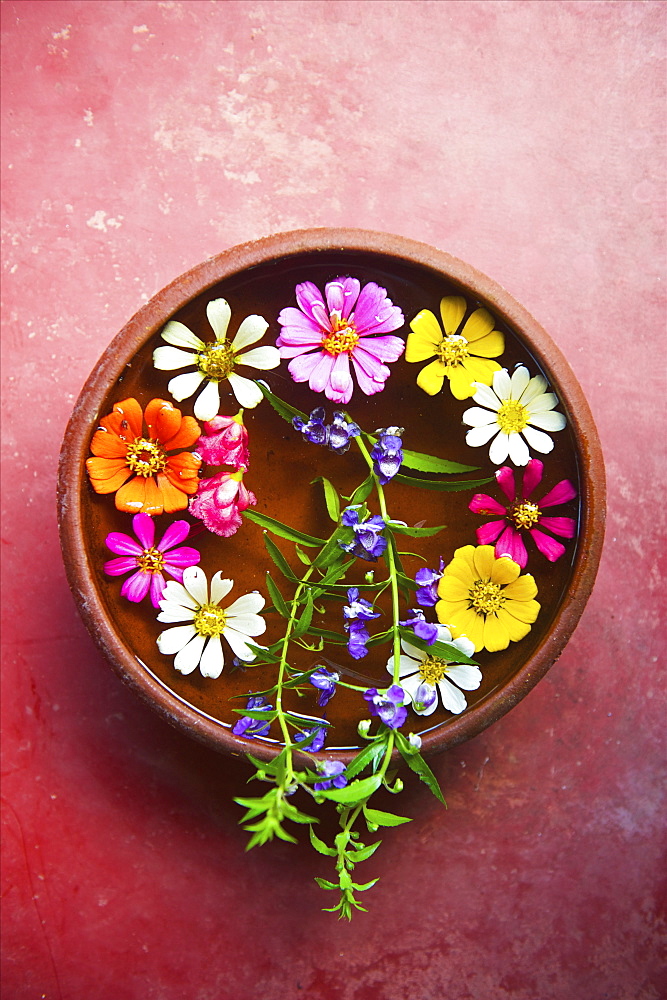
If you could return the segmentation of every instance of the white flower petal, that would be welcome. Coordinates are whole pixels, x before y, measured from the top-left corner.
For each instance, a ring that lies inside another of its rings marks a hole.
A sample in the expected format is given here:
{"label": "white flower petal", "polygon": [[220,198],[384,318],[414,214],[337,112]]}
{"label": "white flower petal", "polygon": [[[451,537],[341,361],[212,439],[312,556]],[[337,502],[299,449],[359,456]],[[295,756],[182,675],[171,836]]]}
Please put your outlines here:
{"label": "white flower petal", "polygon": [[504,368],[495,372],[493,378],[493,389],[495,393],[502,402],[510,398],[511,390],[511,380],[508,371]]}
{"label": "white flower petal", "polygon": [[255,659],[256,655],[247,644],[247,637],[236,631],[231,627],[227,626],[223,631],[223,634],[236,656],[240,659],[246,662],[250,662]]}
{"label": "white flower petal", "polygon": [[460,714],[467,706],[467,702],[465,697],[462,692],[445,678],[438,682],[438,686],[444,707],[454,714]]}
{"label": "white flower petal", "polygon": [[264,398],[261,390],[257,384],[253,381],[238,375],[232,372],[228,378],[229,383],[240,406],[251,409],[257,406]]}
{"label": "white flower petal", "polygon": [[213,636],[209,640],[204,650],[199,663],[201,675],[205,677],[215,678],[219,677],[222,672],[224,665],[224,654],[219,636]]}
{"label": "white flower petal", "polygon": [[226,339],[227,330],[231,316],[231,310],[227,301],[223,298],[219,298],[208,303],[206,311],[208,320],[213,330],[218,341],[224,342]]}
{"label": "white flower petal", "polygon": [[457,685],[465,690],[475,690],[480,687],[482,676],[480,669],[477,666],[462,664],[448,666],[447,671],[447,677],[454,681]]}
{"label": "white flower petal", "polygon": [[510,398],[514,400],[518,400],[528,385],[530,380],[530,375],[528,370],[525,366],[521,365],[516,368],[511,377],[511,393]]}
{"label": "white flower petal", "polygon": [[245,318],[240,325],[238,330],[232,342],[232,347],[235,352],[240,351],[261,339],[268,328],[269,324],[263,317],[254,314]]}
{"label": "white flower petal", "polygon": [[196,634],[187,645],[182,648],[177,654],[174,660],[174,668],[181,673],[187,675],[193,672],[198,666],[206,640],[204,636]]}
{"label": "white flower petal", "polygon": [[201,351],[205,345],[203,341],[198,337],[187,327],[183,324],[177,321],[170,321],[165,327],[161,334],[162,338],[168,343],[177,347],[190,348],[197,351]]}
{"label": "white flower petal", "polygon": [[546,431],[555,432],[562,430],[566,425],[567,421],[564,415],[557,411],[546,411],[541,413],[531,414],[529,422],[532,425]]}
{"label": "white flower petal", "polygon": [[276,368],[279,364],[281,359],[280,354],[277,348],[269,346],[262,346],[254,349],[237,357],[237,364],[246,365],[257,369],[266,370]]}
{"label": "white flower petal", "polygon": [[494,411],[476,406],[465,409],[462,417],[463,423],[473,427],[481,427],[496,423],[497,415]]}
{"label": "white flower petal", "polygon": [[438,699],[433,685],[428,685],[436,695],[427,707],[422,709],[417,709],[415,703],[417,692],[422,683],[421,677],[418,673],[413,676],[402,681],[401,685],[408,693],[412,702],[413,711],[418,715],[423,716],[427,716],[433,713],[438,706]]}
{"label": "white flower petal", "polygon": [[235,600],[226,610],[227,615],[233,615],[256,614],[263,609],[265,603],[265,599],[260,593],[249,593]]}
{"label": "white flower petal", "polygon": [[164,623],[172,623],[193,621],[196,610],[167,602],[161,601],[162,610],[157,617],[157,620]]}
{"label": "white flower petal", "polygon": [[537,395],[526,404],[524,404],[529,413],[535,413],[553,409],[558,403],[558,398],[554,393],[548,392]]}
{"label": "white flower petal", "polygon": [[508,449],[509,447],[509,458],[514,465],[521,467],[527,465],[530,458],[530,453],[527,445],[522,436],[518,433],[513,433],[509,435]]}
{"label": "white flower petal", "polygon": [[507,458],[509,453],[509,436],[500,430],[490,447],[489,454],[490,461],[497,465],[501,465]]}
{"label": "white flower petal", "polygon": [[208,590],[206,574],[200,566],[189,566],[183,572],[183,585],[191,596],[196,600],[200,607],[208,602]]}
{"label": "white flower petal", "polygon": [[194,365],[195,363],[195,356],[190,352],[184,351],[175,347],[161,346],[154,350],[153,355],[153,361],[154,367],[160,370],[174,370]]}
{"label": "white flower petal", "polygon": [[182,606],[186,608],[197,609],[198,604],[181,583],[174,580],[169,580],[163,592],[162,599],[159,606],[164,609],[166,603]]}
{"label": "white flower petal", "polygon": [[262,616],[251,614],[245,614],[243,615],[234,615],[228,616],[229,626],[239,633],[248,636],[255,637],[261,635],[266,631],[267,625],[266,621]]}
{"label": "white flower petal", "polygon": [[[451,630],[445,625],[437,625],[437,641],[452,643]],[[457,648],[461,648],[456,644],[458,643],[453,643]]]}
{"label": "white flower petal", "polygon": [[222,599],[230,592],[233,586],[233,580],[226,578],[222,578],[221,572],[216,572],[210,582],[210,600],[212,604],[219,604]]}
{"label": "white flower petal", "polygon": [[496,422],[483,427],[475,427],[470,429],[466,434],[466,443],[471,447],[477,447],[485,444],[500,430]]}
{"label": "white flower petal", "polygon": [[191,396],[197,389],[203,380],[204,376],[198,371],[194,372],[184,373],[170,380],[168,387],[170,393],[177,401],[181,401]]}
{"label": "white flower petal", "polygon": [[475,644],[468,638],[464,635],[463,635],[452,641],[452,645],[453,645],[462,652],[464,656],[472,657],[475,650]]}
{"label": "white flower petal", "polygon": [[482,383],[472,383],[477,388],[472,398],[478,404],[489,408],[497,412],[501,405],[501,401],[490,387]]}
{"label": "white flower petal", "polygon": [[545,392],[548,383],[544,377],[540,375],[536,375],[531,379],[520,400],[523,405],[526,406],[534,399]]}
{"label": "white flower petal", "polygon": [[209,380],[195,402],[194,409],[194,414],[196,418],[202,421],[209,421],[218,415],[220,404],[220,396],[217,382]]}
{"label": "white flower petal", "polygon": [[193,625],[184,625],[168,629],[163,632],[158,636],[157,641],[158,648],[160,652],[166,655],[177,653],[197,634]]}
{"label": "white flower petal", "polygon": [[531,448],[543,454],[548,454],[553,450],[554,444],[551,438],[545,433],[528,425],[523,429],[522,433]]}

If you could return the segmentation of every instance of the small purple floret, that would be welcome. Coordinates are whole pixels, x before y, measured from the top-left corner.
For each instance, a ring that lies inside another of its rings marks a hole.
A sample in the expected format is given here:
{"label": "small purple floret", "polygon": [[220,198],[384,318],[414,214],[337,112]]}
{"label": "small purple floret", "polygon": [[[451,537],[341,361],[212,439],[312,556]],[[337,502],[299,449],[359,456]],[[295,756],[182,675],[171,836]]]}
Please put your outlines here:
{"label": "small purple floret", "polygon": [[318,706],[323,707],[327,705],[336,692],[336,685],[341,676],[336,672],[330,672],[325,667],[320,667],[312,673],[309,678],[310,683],[319,690]]}
{"label": "small purple floret", "polygon": [[439,598],[437,590],[438,584],[444,573],[444,561],[441,557],[440,562],[439,571],[426,568],[419,569],[415,575],[415,582],[420,586],[416,593],[416,600],[419,605],[423,607],[432,607],[438,602]]}
{"label": "small purple floret", "polygon": [[300,749],[314,753],[319,751],[324,747],[326,736],[326,726],[315,726],[303,732],[295,733],[295,741],[301,744]]}
{"label": "small purple floret", "polygon": [[430,623],[425,620],[424,612],[420,609],[410,609],[410,617],[403,621],[398,622],[400,625],[411,628],[416,636],[430,645],[435,642],[438,636],[438,625]]}
{"label": "small purple floret", "polygon": [[351,438],[357,436],[362,432],[356,423],[347,421],[343,412],[334,412],[333,422],[329,425],[325,424],[326,413],[324,407],[316,407],[310,414],[307,422],[298,416],[293,417],[292,422],[295,429],[301,432],[305,440],[313,444],[327,446],[337,454],[344,454],[349,448]]}
{"label": "small purple floret", "polygon": [[399,471],[403,460],[402,443],[401,436],[405,430],[400,427],[393,426],[386,428],[382,428],[375,432],[381,436],[371,451],[371,456],[374,460],[374,470],[381,485],[386,485]]}
{"label": "small purple floret", "polygon": [[319,782],[315,782],[313,786],[315,790],[326,790],[332,787],[339,788],[343,788],[348,784],[348,780],[344,773],[345,769],[345,765],[338,760],[317,762],[317,769],[319,773],[325,780]]}
{"label": "small purple floret", "polygon": [[381,534],[385,527],[385,521],[377,514],[363,521],[359,521],[359,510],[355,507],[349,507],[344,510],[341,519],[342,524],[353,529],[355,537],[353,541],[348,543],[338,542],[342,549],[351,554],[368,561],[376,561],[384,552],[387,546],[387,539]]}
{"label": "small purple floret", "polygon": [[394,684],[384,692],[380,692],[375,688],[368,689],[362,695],[367,702],[372,715],[377,715],[388,728],[397,729],[403,725],[407,717],[407,709],[403,704],[405,697],[405,693],[399,685]]}
{"label": "small purple floret", "polygon": [[[267,736],[270,730],[270,722],[249,717],[243,717],[232,727],[232,732],[236,735],[244,735],[248,737]],[[274,707],[261,695],[250,697],[245,708],[248,710],[270,710]]]}

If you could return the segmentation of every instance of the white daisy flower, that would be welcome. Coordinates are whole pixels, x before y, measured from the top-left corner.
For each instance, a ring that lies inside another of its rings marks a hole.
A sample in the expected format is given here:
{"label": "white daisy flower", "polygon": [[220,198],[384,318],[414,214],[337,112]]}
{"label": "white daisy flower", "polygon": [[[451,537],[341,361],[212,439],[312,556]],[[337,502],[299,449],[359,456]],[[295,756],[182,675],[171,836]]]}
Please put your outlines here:
{"label": "white daisy flower", "polygon": [[554,432],[562,430],[566,425],[566,418],[562,413],[553,411],[559,400],[554,393],[546,392],[547,382],[540,374],[531,378],[527,369],[520,364],[510,376],[506,368],[494,373],[492,387],[477,382],[473,401],[478,404],[464,411],[463,422],[471,427],[466,436],[466,441],[471,447],[483,446],[492,439],[489,451],[490,461],[499,466],[509,458],[517,466],[526,466],[530,458],[529,447],[542,454],[548,454],[553,448],[553,441],[545,431]]}
{"label": "white daisy flower", "polygon": [[[461,690],[476,690],[480,685],[483,676],[478,666],[452,663],[412,645],[405,640],[401,640],[402,653],[399,662],[399,682],[406,694],[406,703],[410,700],[416,715],[430,716],[438,706],[438,693],[444,707],[454,714],[460,714],[467,706],[467,701]],[[450,630],[441,624],[438,628],[437,641],[452,643],[464,656],[471,657],[475,649],[474,644],[465,635],[453,640]],[[393,655],[387,662],[387,671],[393,675],[394,661]]]}
{"label": "white daisy flower", "polygon": [[281,362],[278,348],[271,346],[258,347],[243,353],[244,349],[261,339],[270,324],[260,315],[250,315],[243,320],[231,344],[227,344],[227,331],[232,311],[227,301],[221,298],[208,302],[207,316],[216,338],[213,343],[205,343],[181,322],[171,320],[163,329],[161,336],[170,346],[157,347],[153,354],[154,366],[161,370],[174,370],[196,365],[196,371],[183,373],[170,380],[168,388],[173,397],[179,402],[191,396],[205,383],[194,405],[194,416],[200,420],[209,422],[218,414],[220,403],[219,382],[227,379],[240,406],[253,409],[264,397],[256,382],[237,374],[234,369],[236,365],[243,365],[262,370],[273,369]]}
{"label": "white daisy flower", "polygon": [[265,599],[256,591],[240,597],[224,610],[218,605],[233,587],[232,579],[222,579],[220,571],[212,577],[210,584],[210,598],[206,575],[200,567],[192,566],[183,570],[183,584],[172,580],[167,583],[160,604],[161,610],[157,620],[171,623],[186,622],[186,624],[167,629],[158,636],[157,643],[160,652],[166,655],[175,654],[174,668],[185,675],[190,674],[199,666],[202,676],[218,678],[223,670],[224,658],[221,636],[225,638],[236,657],[246,662],[254,660],[256,655],[248,645],[248,638],[262,635],[266,628],[266,620],[257,613],[264,607]]}

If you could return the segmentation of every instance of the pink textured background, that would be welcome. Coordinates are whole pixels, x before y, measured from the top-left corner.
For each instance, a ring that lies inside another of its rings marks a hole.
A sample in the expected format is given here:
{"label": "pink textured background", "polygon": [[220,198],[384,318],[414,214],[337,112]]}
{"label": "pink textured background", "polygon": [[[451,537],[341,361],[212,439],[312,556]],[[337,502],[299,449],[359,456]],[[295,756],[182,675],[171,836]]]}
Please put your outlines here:
{"label": "pink textured background", "polygon": [[[659,1000],[667,991],[660,977],[664,684],[658,674],[664,655],[664,354],[664,4],[653,2],[305,2],[108,2],[5,2],[3,6],[3,388],[4,752],[3,997],[7,1000],[235,1000],[241,996],[278,1000]],[[57,455],[70,408],[102,349],[139,306],[181,271],[233,244],[281,230],[315,225],[349,225],[395,232],[440,246],[497,279],[542,322],[568,357],[593,407],[606,456],[610,505],[607,542],[596,589],[574,638],[556,666],[520,706],[480,737],[434,763],[450,806],[445,813],[425,791],[411,786],[402,805],[415,822],[389,834],[365,877],[382,876],[369,898],[370,912],[347,926],[320,912],[323,895],[311,879],[326,868],[311,851],[277,844],[246,854],[231,795],[243,793],[245,772],[172,731],[120,685],[83,630],[65,582],[57,541],[54,496]]]}

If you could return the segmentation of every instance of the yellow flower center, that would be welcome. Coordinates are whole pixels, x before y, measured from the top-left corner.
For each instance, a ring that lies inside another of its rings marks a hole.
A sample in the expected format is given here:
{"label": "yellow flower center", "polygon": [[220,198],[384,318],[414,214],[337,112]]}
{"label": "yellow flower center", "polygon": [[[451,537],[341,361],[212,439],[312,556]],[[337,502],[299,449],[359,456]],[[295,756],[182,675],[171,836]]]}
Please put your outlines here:
{"label": "yellow flower center", "polygon": [[503,402],[498,411],[497,418],[497,422],[501,430],[508,435],[522,431],[529,422],[529,413],[525,406],[516,400],[507,400]]}
{"label": "yellow flower center", "polygon": [[514,520],[515,527],[528,529],[538,522],[540,515],[540,510],[537,504],[526,501],[513,505],[510,509],[510,515]]}
{"label": "yellow flower center", "polygon": [[231,346],[216,342],[212,344],[206,344],[201,352],[196,355],[196,362],[200,372],[207,378],[214,381],[218,381],[228,377],[234,366],[236,358]]}
{"label": "yellow flower center", "polygon": [[436,353],[441,362],[448,367],[456,367],[462,363],[469,355],[468,342],[464,336],[451,335],[443,338],[436,350]]}
{"label": "yellow flower center", "polygon": [[332,314],[332,319],[333,331],[322,339],[322,349],[334,357],[346,352],[352,352],[360,340],[353,322]]}
{"label": "yellow flower center", "polygon": [[149,439],[138,438],[127,446],[126,460],[129,467],[136,475],[146,478],[162,471],[167,463],[167,458],[162,448],[155,442]]}
{"label": "yellow flower center", "polygon": [[423,682],[434,685],[443,679],[447,671],[447,662],[438,656],[428,656],[422,662],[419,668],[419,673]]}
{"label": "yellow flower center", "polygon": [[477,580],[470,589],[469,594],[470,606],[479,616],[496,612],[501,609],[505,601],[505,597],[502,593],[501,585],[493,583],[489,581]]}
{"label": "yellow flower center", "polygon": [[198,634],[207,638],[220,635],[226,626],[227,618],[225,611],[216,605],[208,603],[201,606],[195,615],[193,622],[194,627]]}
{"label": "yellow flower center", "polygon": [[137,563],[138,567],[142,572],[149,573],[156,573],[161,572],[164,567],[165,562],[164,557],[155,547],[144,550],[143,554],[137,558]]}

